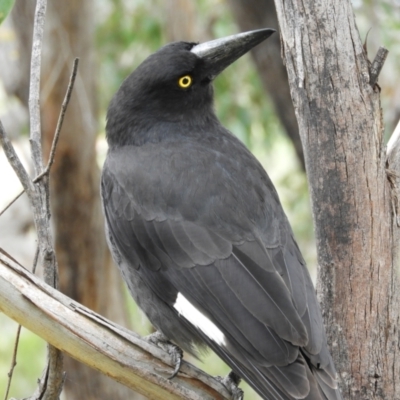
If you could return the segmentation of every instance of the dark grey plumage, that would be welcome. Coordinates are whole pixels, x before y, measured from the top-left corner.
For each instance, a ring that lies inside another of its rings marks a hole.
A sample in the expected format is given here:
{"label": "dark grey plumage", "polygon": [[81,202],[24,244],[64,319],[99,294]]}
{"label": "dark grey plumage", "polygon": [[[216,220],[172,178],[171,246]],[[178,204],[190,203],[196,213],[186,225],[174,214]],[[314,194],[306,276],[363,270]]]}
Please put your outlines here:
{"label": "dark grey plumage", "polygon": [[[312,283],[275,189],[266,172],[244,145],[220,124],[213,111],[213,103],[211,61],[192,52],[194,44],[181,42],[167,45],[144,61],[124,82],[110,104],[107,119],[107,136],[109,151],[103,169],[101,189],[106,219],[106,231],[112,253],[135,300],[158,330],[185,350],[194,353],[196,346],[208,345],[265,399],[342,399],[337,388],[334,366],[327,347],[321,314]],[[186,299],[222,332],[224,341],[220,342],[190,322],[174,308],[179,292]],[[184,90],[176,84],[179,78],[188,74],[194,82]]]}

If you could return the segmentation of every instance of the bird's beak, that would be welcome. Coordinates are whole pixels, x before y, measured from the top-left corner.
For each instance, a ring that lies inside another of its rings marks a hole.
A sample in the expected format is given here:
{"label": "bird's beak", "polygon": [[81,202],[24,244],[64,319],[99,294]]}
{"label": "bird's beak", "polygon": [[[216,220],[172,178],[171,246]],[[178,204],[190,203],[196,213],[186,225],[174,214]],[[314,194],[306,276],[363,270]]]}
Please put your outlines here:
{"label": "bird's beak", "polygon": [[208,77],[213,79],[228,66],[254,47],[266,39],[276,31],[273,29],[266,28],[257,30],[245,32],[214,40],[199,44],[194,46],[191,51],[199,57],[204,60],[204,67]]}

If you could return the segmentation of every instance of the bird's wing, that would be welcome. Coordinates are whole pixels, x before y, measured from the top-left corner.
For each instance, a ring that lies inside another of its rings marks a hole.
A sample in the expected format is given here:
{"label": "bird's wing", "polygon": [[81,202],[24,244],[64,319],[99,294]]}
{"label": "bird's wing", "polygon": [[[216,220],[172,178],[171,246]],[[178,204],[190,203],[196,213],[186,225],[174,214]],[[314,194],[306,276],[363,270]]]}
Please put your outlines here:
{"label": "bird's wing", "polygon": [[[251,188],[251,181],[248,188],[228,187],[235,184],[226,173],[227,160],[218,164],[218,154],[212,160],[202,159],[200,149],[196,149],[197,168],[192,174],[184,166],[175,164],[186,157],[183,153],[174,161],[177,148],[158,150],[156,159],[150,146],[147,155],[145,149],[123,149],[117,154],[109,154],[102,176],[102,193],[106,218],[110,235],[123,256],[158,296],[199,329],[212,348],[233,365],[250,380],[260,380],[257,386],[274,383],[278,394],[274,399],[287,393],[298,399],[309,391],[308,369],[299,348],[303,348],[305,353],[316,368],[327,368],[327,385],[334,385],[332,363],[324,341],[322,319],[309,275],[278,200],[273,187]],[[257,226],[255,213],[261,213],[265,220],[264,225]],[[255,168],[244,181],[254,179],[254,173],[264,174]],[[260,202],[267,203],[264,210],[256,208]],[[215,182],[224,186],[227,180],[226,187],[214,188]],[[219,198],[213,194],[229,192]],[[266,384],[264,376],[270,377]],[[211,178],[206,175],[212,170]]]}

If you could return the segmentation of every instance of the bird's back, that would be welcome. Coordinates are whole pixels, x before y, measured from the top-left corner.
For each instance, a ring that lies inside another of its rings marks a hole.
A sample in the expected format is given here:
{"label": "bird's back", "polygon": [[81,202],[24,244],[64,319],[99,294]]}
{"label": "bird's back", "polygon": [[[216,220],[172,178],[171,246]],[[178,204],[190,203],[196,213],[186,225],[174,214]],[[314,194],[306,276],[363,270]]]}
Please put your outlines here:
{"label": "bird's back", "polygon": [[[136,299],[159,329],[185,349],[193,351],[193,345],[205,342],[235,371],[242,376],[266,399],[325,398],[339,399],[335,393],[335,371],[327,348],[321,316],[311,280],[273,185],[263,168],[245,147],[219,124],[209,132],[202,132],[184,140],[169,140],[137,146],[125,146],[110,151],[104,168],[102,186],[107,222],[115,247],[124,261],[119,263],[129,284],[134,273],[153,295],[151,302],[147,302],[149,294],[145,293],[143,298],[138,298],[138,283],[131,288]],[[203,330],[174,308],[179,293],[219,329],[220,336],[210,337],[210,331]],[[311,389],[315,392],[311,397],[304,397]],[[164,311],[157,313],[151,310],[152,306]],[[166,310],[175,317],[165,318]],[[323,385],[330,397],[320,391]]]}

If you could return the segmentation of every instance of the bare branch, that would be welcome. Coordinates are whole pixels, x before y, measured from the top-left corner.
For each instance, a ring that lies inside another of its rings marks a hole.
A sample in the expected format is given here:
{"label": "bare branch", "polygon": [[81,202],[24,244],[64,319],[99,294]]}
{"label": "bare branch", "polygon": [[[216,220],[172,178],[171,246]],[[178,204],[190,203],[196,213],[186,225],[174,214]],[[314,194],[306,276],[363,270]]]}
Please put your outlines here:
{"label": "bare branch", "polygon": [[[18,324],[15,341],[13,353],[10,370],[8,374],[8,380],[6,392],[3,400],[7,400],[10,388],[13,375],[14,369],[17,364],[16,359],[18,351],[20,335],[22,326]],[[37,246],[32,267],[32,273],[35,274],[35,272],[37,265],[39,253],[39,247]],[[0,247],[0,252],[11,259],[18,264],[11,256],[2,249]],[[21,194],[23,193],[22,191]]]}
{"label": "bare branch", "polygon": [[32,273],[35,274],[38,262],[39,255],[40,251],[39,246],[37,245],[34,257],[34,259],[32,267]]}
{"label": "bare branch", "polygon": [[51,167],[54,161],[56,148],[60,134],[64,119],[65,114],[68,106],[76,78],[79,61],[79,59],[75,58],[71,74],[70,79],[64,99],[61,108],[51,149],[48,162],[46,167],[44,171],[33,180],[34,183],[38,182],[44,175],[49,175]]}
{"label": "bare branch", "polygon": [[33,183],[24,167],[21,162],[15,150],[4,129],[2,122],[0,120],[0,142],[7,158],[10,164],[11,165],[28,195],[31,200],[35,197],[35,188]]}
{"label": "bare branch", "polygon": [[[42,173],[43,165],[43,157],[41,145],[40,97],[41,53],[47,0],[37,0],[35,14],[31,60],[30,85],[29,100],[30,122],[31,127],[30,134],[31,155],[33,160],[34,170],[37,176]],[[43,179],[39,180],[36,186],[37,201],[32,201],[32,206],[34,210],[34,217],[38,238],[38,245],[43,262],[44,272],[44,278],[46,282],[54,287],[58,286],[58,277],[57,264],[50,225],[49,182],[47,174]],[[60,394],[63,386],[64,378],[64,374],[62,368],[62,353],[48,344],[48,365],[37,389],[43,393],[39,396],[43,400],[58,400]]]}
{"label": "bare branch", "polygon": [[[77,57],[74,62],[66,94],[63,102],[61,108],[53,141],[48,162],[46,167],[43,172],[33,179],[33,183],[36,183],[46,175],[49,175],[51,167],[54,161],[56,148],[61,131],[66,111],[70,100],[76,77],[79,61]],[[19,175],[25,172],[26,176],[24,179],[28,179],[31,184],[31,182],[29,177],[15,152],[11,143],[8,139],[0,120],[0,142],[2,145],[10,163],[13,167],[22,183],[22,176]],[[24,188],[19,194],[14,197],[3,210],[0,211],[0,216],[25,192]],[[15,160],[15,168],[11,160]],[[32,191],[34,188],[32,184]],[[22,167],[23,171],[20,171]]]}
{"label": "bare branch", "polygon": [[[46,168],[32,182],[18,157],[11,143],[6,135],[0,120],[0,139],[10,163],[13,167],[21,181],[24,187],[30,196],[31,204],[34,210],[35,221],[38,233],[38,238],[39,244],[35,256],[33,271],[35,271],[38,259],[40,247],[43,249],[45,265],[45,278],[47,275],[47,282],[56,286],[57,269],[55,256],[52,244],[49,221],[48,186],[48,179],[41,185],[35,188],[34,183],[38,182],[44,177],[48,178],[49,173],[54,160],[56,148],[64,119],[76,77],[79,59],[75,59],[66,94],[61,108],[49,158]],[[62,369],[62,353],[51,346],[48,347],[48,364],[40,381],[39,387],[35,393],[31,398],[34,399],[39,396],[44,399],[58,399],[63,386],[64,376]],[[23,194],[23,190],[1,211],[0,216]],[[35,141],[31,141],[33,158],[42,157],[41,152],[34,154]],[[40,142],[40,115],[38,120],[35,116],[35,127],[39,126],[39,144]],[[41,170],[42,159],[36,159],[36,164],[37,170]],[[13,368],[12,366],[8,387],[10,387]],[[15,360],[18,344],[17,344],[15,350]],[[41,9],[38,2],[39,11],[37,10],[39,14]],[[31,130],[31,138],[34,130]],[[40,59],[39,61],[39,71],[40,69]]]}
{"label": "bare branch", "polygon": [[0,217],[13,205],[15,201],[19,199],[25,191],[26,190],[22,190],[19,194],[14,197],[0,212]]}
{"label": "bare branch", "polygon": [[[30,140],[32,157],[36,175],[42,174],[43,164],[41,141],[40,104],[39,98],[40,94],[40,80],[41,52],[46,8],[47,4],[47,0],[38,0],[36,4],[34,27],[31,62],[29,105],[31,127]],[[37,231],[40,254],[43,260],[44,272],[44,280],[56,288],[58,279],[57,274],[57,266],[50,227],[50,214],[49,197],[48,180],[46,175],[45,179],[40,180],[35,188],[37,195],[32,203],[35,225]]]}
{"label": "bare branch", "polygon": [[47,0],[37,0],[35,15],[31,61],[30,84],[29,98],[30,130],[30,141],[35,173],[37,176],[42,172],[43,164],[43,160],[41,144],[41,133],[40,110],[40,83],[41,61],[41,55],[45,16],[47,5]]}
{"label": "bare branch", "polygon": [[10,370],[8,373],[8,379],[7,388],[5,393],[4,400],[7,400],[10,388],[13,375],[14,369],[17,364],[16,359],[18,348],[20,335],[21,329],[21,325],[18,325],[15,342],[14,345],[13,353]]}
{"label": "bare branch", "polygon": [[171,382],[168,378],[172,372],[174,363],[170,356],[159,348],[141,339],[125,329],[116,325],[69,298],[51,287],[12,260],[0,251],[0,310],[56,347],[82,362],[104,373],[140,393],[152,399],[191,399],[196,400],[229,399],[230,395],[221,383],[188,363],[184,362],[180,373]]}
{"label": "bare branch", "polygon": [[370,85],[373,87],[377,82],[380,73],[383,66],[385,62],[389,51],[385,48],[381,47],[379,47],[378,51],[371,65],[370,70]]}

